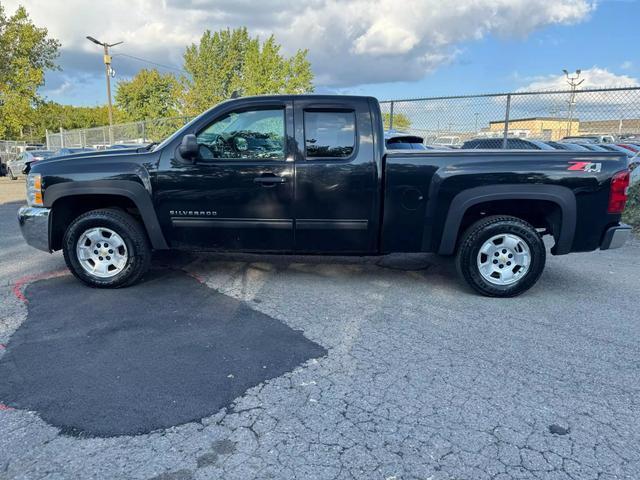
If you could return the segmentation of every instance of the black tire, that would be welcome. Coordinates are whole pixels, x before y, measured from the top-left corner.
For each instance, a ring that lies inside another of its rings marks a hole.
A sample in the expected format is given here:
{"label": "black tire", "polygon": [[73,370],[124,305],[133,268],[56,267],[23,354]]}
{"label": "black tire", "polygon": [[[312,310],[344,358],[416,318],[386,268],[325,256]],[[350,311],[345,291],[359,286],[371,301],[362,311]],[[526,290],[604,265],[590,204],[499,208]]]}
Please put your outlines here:
{"label": "black tire", "polygon": [[[483,219],[471,225],[462,236],[456,256],[456,266],[459,274],[473,289],[483,295],[493,297],[514,297],[526,291],[536,283],[544,269],[546,258],[546,249],[541,237],[532,225],[518,218],[510,216],[492,216]],[[498,285],[485,279],[480,271],[478,258],[482,245],[496,235],[510,234],[518,236],[525,242],[529,249],[531,256],[527,272],[513,283],[506,285]]]}
{"label": "black tire", "polygon": [[[89,286],[104,288],[116,288],[129,286],[139,281],[149,268],[152,254],[150,245],[144,227],[133,217],[120,209],[101,209],[87,212],[74,220],[66,230],[63,241],[63,251],[65,262],[74,276]],[[107,228],[118,234],[126,244],[127,258],[124,269],[112,277],[103,278],[92,275],[83,268],[77,256],[76,247],[81,235],[86,231],[95,227]]]}

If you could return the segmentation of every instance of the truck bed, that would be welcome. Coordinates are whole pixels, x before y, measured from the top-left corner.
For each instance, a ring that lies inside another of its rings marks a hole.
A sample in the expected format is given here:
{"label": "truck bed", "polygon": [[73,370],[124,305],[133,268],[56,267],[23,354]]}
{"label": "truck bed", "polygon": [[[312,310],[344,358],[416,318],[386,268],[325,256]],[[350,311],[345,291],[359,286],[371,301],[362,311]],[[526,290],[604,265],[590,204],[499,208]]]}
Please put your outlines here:
{"label": "truck bed", "polygon": [[[573,232],[566,245],[557,245],[561,238],[556,234],[556,246],[552,252],[556,254],[597,249],[600,244],[602,233],[606,227],[619,221],[619,216],[607,214],[609,181],[613,174],[628,167],[625,155],[612,152],[542,151],[520,150],[442,150],[414,151],[388,151],[383,158],[384,181],[382,248],[383,252],[393,252],[400,245],[409,243],[410,251],[450,253],[449,248],[441,249],[441,243],[447,240],[446,225],[455,214],[451,208],[460,192],[472,189],[479,194],[487,197],[487,201],[508,201],[510,197],[520,198],[533,187],[549,191],[549,201],[566,191],[567,202],[575,217]],[[573,203],[569,197],[576,198]]]}

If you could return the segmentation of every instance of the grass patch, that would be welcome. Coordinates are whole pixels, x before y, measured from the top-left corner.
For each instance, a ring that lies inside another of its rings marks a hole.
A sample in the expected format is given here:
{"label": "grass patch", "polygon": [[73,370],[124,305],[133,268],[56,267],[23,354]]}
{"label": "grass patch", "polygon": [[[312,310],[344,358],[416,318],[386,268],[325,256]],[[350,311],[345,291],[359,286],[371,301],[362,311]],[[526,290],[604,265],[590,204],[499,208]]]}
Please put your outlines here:
{"label": "grass patch", "polygon": [[633,226],[636,233],[640,233],[640,182],[639,182],[629,188],[629,196],[626,208],[623,215],[623,222],[627,223]]}

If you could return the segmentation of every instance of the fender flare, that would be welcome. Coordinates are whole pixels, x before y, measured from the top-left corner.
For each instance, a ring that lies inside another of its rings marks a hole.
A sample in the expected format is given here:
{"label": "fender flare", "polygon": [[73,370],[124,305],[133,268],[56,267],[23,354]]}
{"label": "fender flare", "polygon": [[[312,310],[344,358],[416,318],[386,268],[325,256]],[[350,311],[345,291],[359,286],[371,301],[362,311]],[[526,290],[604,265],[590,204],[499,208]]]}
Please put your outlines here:
{"label": "fender flare", "polygon": [[142,218],[144,226],[154,249],[161,250],[169,248],[161,228],[148,190],[140,183],[129,180],[97,180],[95,181],[78,181],[58,183],[47,187],[44,192],[44,200],[45,206],[50,208],[58,199],[78,195],[112,195],[125,197],[131,200],[136,206]]}
{"label": "fender flare", "polygon": [[438,252],[442,255],[450,255],[455,252],[460,226],[465,213],[468,209],[478,204],[498,200],[543,200],[558,204],[562,214],[560,231],[556,243],[552,249],[554,255],[566,254],[570,252],[575,232],[577,215],[575,194],[568,188],[563,186],[538,184],[534,185],[510,184],[477,187],[462,191],[455,196],[451,203],[444,227]]}

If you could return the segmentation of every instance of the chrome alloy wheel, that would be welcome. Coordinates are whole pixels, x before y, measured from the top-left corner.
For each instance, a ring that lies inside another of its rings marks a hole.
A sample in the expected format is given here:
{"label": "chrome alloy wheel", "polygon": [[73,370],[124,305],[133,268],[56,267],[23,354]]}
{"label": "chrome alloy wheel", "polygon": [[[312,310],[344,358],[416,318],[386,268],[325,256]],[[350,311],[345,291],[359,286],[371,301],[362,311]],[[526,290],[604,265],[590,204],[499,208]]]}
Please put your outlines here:
{"label": "chrome alloy wheel", "polygon": [[477,265],[480,273],[485,280],[492,284],[502,286],[513,284],[523,277],[529,269],[531,258],[530,248],[526,242],[518,236],[513,234],[500,234],[492,237],[485,242],[481,247],[478,253],[477,260]]}
{"label": "chrome alloy wheel", "polygon": [[122,237],[112,230],[98,227],[89,229],[82,233],[78,240],[76,247],[76,253],[78,261],[84,270],[91,275],[101,278],[110,278],[120,273],[125,267],[127,263],[128,257],[126,246]]}

